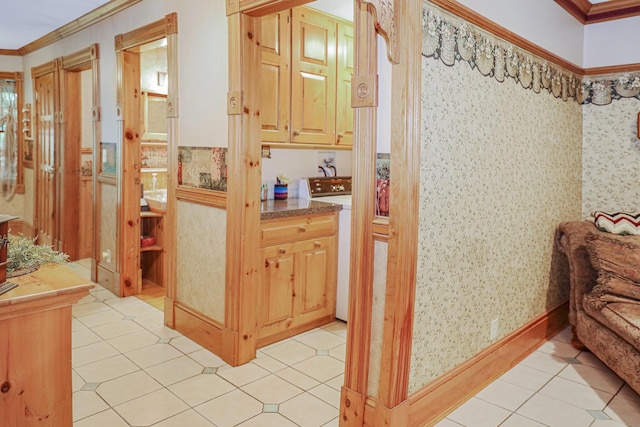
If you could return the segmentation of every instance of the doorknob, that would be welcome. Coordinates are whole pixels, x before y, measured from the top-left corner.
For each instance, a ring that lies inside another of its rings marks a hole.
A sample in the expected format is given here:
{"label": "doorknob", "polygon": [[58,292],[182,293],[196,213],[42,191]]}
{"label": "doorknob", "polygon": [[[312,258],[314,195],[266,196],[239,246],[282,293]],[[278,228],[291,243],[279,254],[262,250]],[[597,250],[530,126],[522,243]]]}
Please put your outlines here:
{"label": "doorknob", "polygon": [[294,130],[293,133],[294,136],[298,136],[300,135],[300,131],[298,130]]}

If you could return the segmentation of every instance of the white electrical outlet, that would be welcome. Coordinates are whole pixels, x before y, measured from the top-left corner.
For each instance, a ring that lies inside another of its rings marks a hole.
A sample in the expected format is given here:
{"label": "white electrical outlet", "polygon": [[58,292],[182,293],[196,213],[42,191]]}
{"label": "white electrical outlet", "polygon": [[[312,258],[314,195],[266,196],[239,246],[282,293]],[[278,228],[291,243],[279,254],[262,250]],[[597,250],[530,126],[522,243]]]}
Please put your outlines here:
{"label": "white electrical outlet", "polygon": [[495,319],[490,322],[490,340],[494,340],[498,337],[499,323],[499,319]]}
{"label": "white electrical outlet", "polygon": [[102,253],[103,259],[106,263],[111,263],[111,250],[107,249]]}

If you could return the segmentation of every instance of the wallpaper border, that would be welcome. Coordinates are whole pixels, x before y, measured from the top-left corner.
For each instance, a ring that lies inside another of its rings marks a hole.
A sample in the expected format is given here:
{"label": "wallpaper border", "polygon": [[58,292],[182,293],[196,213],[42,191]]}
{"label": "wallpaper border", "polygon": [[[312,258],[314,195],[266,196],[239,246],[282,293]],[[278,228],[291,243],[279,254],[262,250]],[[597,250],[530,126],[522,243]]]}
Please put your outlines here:
{"label": "wallpaper border", "polygon": [[572,100],[580,104],[609,105],[614,99],[633,98],[640,100],[640,72],[634,73],[629,72],[585,77],[574,73],[516,46],[509,42],[471,24],[465,20],[429,2],[425,2],[423,9],[423,44],[422,53],[425,58],[440,59],[446,66],[453,66],[457,62],[465,62],[473,69],[477,69],[483,76],[495,78],[499,83],[511,78],[524,88],[532,90],[536,93],[547,92],[565,101]]}

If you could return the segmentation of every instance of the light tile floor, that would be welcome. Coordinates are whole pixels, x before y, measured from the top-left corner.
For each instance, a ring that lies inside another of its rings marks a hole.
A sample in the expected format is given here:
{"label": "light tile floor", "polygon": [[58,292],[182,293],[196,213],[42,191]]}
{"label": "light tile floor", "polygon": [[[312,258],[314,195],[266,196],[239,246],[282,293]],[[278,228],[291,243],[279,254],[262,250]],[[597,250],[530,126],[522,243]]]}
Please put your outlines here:
{"label": "light tile floor", "polygon": [[[259,350],[255,360],[243,366],[232,368],[216,356],[182,335],[162,325],[162,312],[135,297],[117,298],[99,286],[73,308],[73,359],[74,427],[162,426],[167,427],[241,426],[250,427],[338,427],[339,394],[342,383],[345,354],[346,324],[337,322]],[[536,426],[581,427],[607,427],[640,426],[640,397],[591,354],[577,351],[570,344],[570,332],[568,328],[448,416],[436,427],[532,427]],[[84,263],[73,263],[69,267],[88,278],[89,271]]]}

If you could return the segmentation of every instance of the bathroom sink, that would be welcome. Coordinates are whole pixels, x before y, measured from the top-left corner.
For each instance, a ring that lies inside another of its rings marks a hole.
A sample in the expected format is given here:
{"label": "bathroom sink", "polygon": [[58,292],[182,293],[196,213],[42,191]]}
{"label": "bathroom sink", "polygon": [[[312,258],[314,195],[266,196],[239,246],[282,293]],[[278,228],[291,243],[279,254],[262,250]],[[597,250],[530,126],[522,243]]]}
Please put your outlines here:
{"label": "bathroom sink", "polygon": [[166,189],[160,189],[158,190],[154,190],[144,191],[144,197],[147,202],[152,209],[166,211],[167,198]]}

